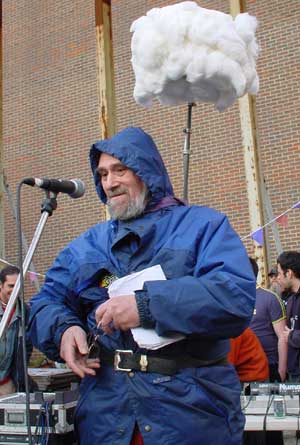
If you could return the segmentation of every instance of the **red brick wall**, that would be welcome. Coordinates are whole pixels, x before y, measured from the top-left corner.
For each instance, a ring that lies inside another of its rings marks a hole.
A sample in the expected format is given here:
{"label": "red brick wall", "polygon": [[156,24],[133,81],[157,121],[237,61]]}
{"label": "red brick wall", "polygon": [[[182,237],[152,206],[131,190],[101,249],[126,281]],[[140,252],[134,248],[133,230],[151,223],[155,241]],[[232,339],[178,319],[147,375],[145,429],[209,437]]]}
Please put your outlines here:
{"label": "red brick wall", "polygon": [[[260,24],[258,35],[261,48],[258,70],[260,75],[260,90],[257,100],[257,119],[263,171],[271,200],[275,216],[279,215],[300,199],[299,169],[300,165],[300,116],[299,49],[300,13],[299,2],[295,0],[282,2],[274,0],[268,2],[258,1],[249,1],[249,12],[258,17]],[[279,226],[280,238],[284,249],[293,249],[300,250],[300,215],[298,210],[294,210],[289,213],[289,225],[288,229]],[[270,235],[273,257],[275,253],[274,241]]]}
{"label": "red brick wall", "polygon": [[[61,248],[70,240],[104,216],[93,189],[88,162],[88,148],[100,135],[97,91],[94,0],[11,0],[2,3],[3,13],[3,65],[4,165],[8,181],[13,193],[19,180],[27,176],[78,177],[86,181],[87,191],[84,198],[76,200],[60,195],[58,201],[58,209],[49,220],[35,258],[35,267],[43,273]],[[300,199],[298,173],[300,165],[299,134],[300,123],[299,102],[299,33],[300,11],[298,0],[277,1],[249,0],[246,4],[247,10],[259,19],[258,39],[261,46],[261,54],[258,64],[261,88],[257,98],[257,121],[263,170],[274,209],[274,215],[278,215]],[[193,108],[190,169],[190,202],[208,205],[228,214],[233,225],[242,238],[250,232],[238,104],[223,113],[215,111],[212,105],[199,103]],[[182,196],[183,178],[182,154],[187,113],[187,106],[166,107],[157,104],[150,110],[145,110],[133,101],[134,78],[130,60],[130,23],[153,7],[176,3],[175,1],[112,0],[112,11],[117,119],[118,130],[130,124],[141,126],[152,134],[160,148],[178,196]],[[23,227],[29,241],[40,216],[39,209],[43,193],[39,190],[24,188],[22,195]],[[299,209],[289,213],[289,228],[279,228],[284,249],[300,249]],[[4,198],[6,214],[6,258],[13,263],[16,259],[15,225]],[[204,0],[199,5],[229,13],[229,0]],[[276,256],[273,239],[271,238],[273,262]],[[253,245],[247,240],[246,244],[250,253]]]}
{"label": "red brick wall", "polygon": [[[8,182],[13,192],[20,179],[29,176],[44,177],[81,178],[86,182],[87,192],[84,198],[73,200],[64,195],[59,195],[58,208],[48,222],[35,258],[36,269],[44,272],[63,245],[87,228],[98,221],[103,215],[93,187],[88,162],[88,148],[100,135],[98,122],[99,116],[97,92],[95,58],[95,31],[94,2],[78,0],[66,1],[14,0],[3,3],[4,86],[3,90],[4,140],[4,166]],[[37,189],[31,189],[23,187],[22,200],[23,228],[28,241],[32,238],[34,229],[40,217],[40,204],[45,194]],[[16,256],[15,237],[15,225],[11,217],[11,213],[6,205],[7,212],[6,227],[6,253],[9,260],[14,261]]]}

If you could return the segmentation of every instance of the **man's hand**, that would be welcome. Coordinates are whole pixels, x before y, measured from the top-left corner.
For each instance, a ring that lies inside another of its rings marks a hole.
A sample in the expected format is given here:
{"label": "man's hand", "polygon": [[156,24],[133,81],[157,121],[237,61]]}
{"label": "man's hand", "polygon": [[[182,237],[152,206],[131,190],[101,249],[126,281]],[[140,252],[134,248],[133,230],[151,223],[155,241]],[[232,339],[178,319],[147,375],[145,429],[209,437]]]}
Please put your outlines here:
{"label": "man's hand", "polygon": [[124,296],[119,296],[111,298],[107,301],[99,306],[96,311],[95,315],[97,323],[101,325],[102,329],[107,333],[110,334],[113,332],[113,328],[120,329],[125,331],[135,327],[139,326],[140,322],[135,296],[133,295],[126,295]]}
{"label": "man's hand", "polygon": [[82,378],[87,374],[90,375],[96,375],[95,369],[100,368],[99,359],[88,359],[88,352],[87,337],[85,331],[81,327],[77,326],[72,326],[65,331],[62,337],[61,342],[60,351],[60,355],[65,361],[69,368],[73,370],[73,372]]}
{"label": "man's hand", "polygon": [[286,380],[286,372],[287,374],[286,368],[282,369],[278,368],[278,372],[281,378],[282,383],[283,382]]}
{"label": "man's hand", "polygon": [[288,339],[289,335],[292,330],[290,329],[286,326],[285,327],[282,335],[286,343],[288,343]]}

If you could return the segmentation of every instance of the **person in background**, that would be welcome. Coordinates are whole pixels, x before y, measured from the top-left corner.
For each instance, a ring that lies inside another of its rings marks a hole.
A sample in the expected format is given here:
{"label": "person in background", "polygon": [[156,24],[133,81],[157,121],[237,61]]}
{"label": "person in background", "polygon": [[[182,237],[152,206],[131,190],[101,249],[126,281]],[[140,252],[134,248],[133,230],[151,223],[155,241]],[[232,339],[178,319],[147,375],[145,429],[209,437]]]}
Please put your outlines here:
{"label": "person in background", "polygon": [[247,328],[240,336],[230,339],[231,348],[228,354],[228,361],[235,367],[241,383],[245,383],[259,381],[266,381],[269,377],[269,369],[267,357],[257,337],[251,329]]}
{"label": "person in background", "polygon": [[[282,288],[285,295],[289,295],[286,301],[287,325],[285,328],[284,336],[288,349],[288,369],[289,381],[293,383],[300,383],[300,325],[299,321],[300,315],[300,253],[296,251],[284,251],[279,256],[277,260],[278,270],[278,281]],[[298,440],[300,437],[300,430],[296,430],[296,436]]]}
{"label": "person in background", "polygon": [[[253,382],[265,382],[269,377],[269,372],[268,359],[257,337],[251,329],[247,328],[240,336],[230,339],[231,347],[228,357],[228,361],[235,367],[241,384],[245,384]],[[243,445],[265,445],[265,432],[261,431],[244,431],[243,441]],[[249,384],[243,391],[244,393],[248,395]]]}
{"label": "person in background", "polygon": [[[256,290],[256,300],[254,312],[252,319],[250,323],[250,327],[257,336],[267,356],[269,364],[269,380],[272,382],[284,382],[286,378],[287,366],[287,346],[284,336],[284,332],[286,325],[286,316],[285,307],[281,299],[277,294],[258,286]],[[267,431],[265,435],[265,445],[283,445],[283,436],[282,431]],[[256,278],[258,274],[258,266],[256,262],[253,258],[249,258]]]}
{"label": "person in background", "polygon": [[280,297],[281,297],[282,291],[281,287],[277,280],[278,272],[277,266],[276,266],[272,268],[268,274],[268,289],[275,293]]}
{"label": "person in background", "polygon": [[278,269],[277,265],[271,269],[268,275],[269,278],[269,282],[268,289],[277,294],[282,300],[285,305],[287,305],[288,298],[294,293],[291,290],[287,289],[282,289],[278,279]]}
{"label": "person in background", "polygon": [[[241,334],[249,323],[253,312],[255,297],[255,281],[244,246],[224,215],[203,206],[188,206],[176,198],[164,163],[152,138],[140,128],[129,127],[123,130],[111,138],[97,142],[91,148],[90,159],[97,192],[102,202],[107,204],[112,220],[97,224],[72,242],[61,252],[48,272],[43,288],[31,301],[31,319],[29,329],[35,345],[55,361],[63,359],[74,372],[83,377],[75,417],[75,425],[80,445],[147,444],[198,445],[204,443],[218,445],[240,445],[245,421],[240,408],[240,384],[233,366],[228,363],[229,339]],[[107,287],[116,277],[123,277],[155,265],[160,265],[166,278],[145,282],[141,290],[109,298]],[[178,333],[186,338],[156,350],[141,348],[134,340],[131,329],[137,327],[154,330],[160,337]],[[96,334],[93,351],[94,359],[88,357],[87,335],[90,331]]]}
{"label": "person in background", "polygon": [[[287,362],[287,349],[284,337],[284,333],[286,325],[286,314],[284,305],[280,297],[276,294],[268,290],[258,286],[256,290],[256,300],[254,312],[252,319],[250,323],[250,327],[257,336],[268,358],[269,366],[270,380],[282,382],[286,380]],[[258,274],[258,267],[255,259],[249,258],[256,278]]]}
{"label": "person in background", "polygon": [[[18,304],[12,311],[8,323],[8,327],[0,341],[0,394],[1,396],[25,390],[24,377],[24,371],[22,337],[19,335],[21,327],[21,311]],[[19,273],[19,269],[14,266],[7,266],[0,271],[0,321],[2,318],[11,295]],[[32,345],[29,339],[27,339],[27,360],[29,360],[32,349]],[[28,319],[29,313],[29,309],[25,305],[26,317]]]}
{"label": "person in background", "polygon": [[285,328],[284,336],[286,343],[288,346],[288,367],[289,379],[294,382],[300,382],[300,302],[300,253],[296,251],[284,251],[279,256],[277,260],[278,268],[278,280],[282,288],[290,293],[290,296],[287,302],[287,325]]}

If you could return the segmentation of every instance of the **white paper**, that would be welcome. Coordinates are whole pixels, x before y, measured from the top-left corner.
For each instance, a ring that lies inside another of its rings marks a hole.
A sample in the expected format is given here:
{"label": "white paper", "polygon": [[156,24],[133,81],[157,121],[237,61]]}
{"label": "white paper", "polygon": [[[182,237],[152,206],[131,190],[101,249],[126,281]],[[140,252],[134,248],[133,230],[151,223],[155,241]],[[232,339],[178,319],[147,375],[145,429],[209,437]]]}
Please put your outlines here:
{"label": "white paper", "polygon": [[[134,295],[135,291],[143,289],[144,282],[148,281],[167,280],[160,265],[157,265],[126,276],[116,280],[108,287],[108,293],[110,298],[123,295]],[[149,349],[155,350],[167,345],[178,341],[186,337],[181,334],[173,334],[167,337],[158,335],[154,329],[146,329],[139,327],[131,329],[135,341],[138,343],[139,347]]]}

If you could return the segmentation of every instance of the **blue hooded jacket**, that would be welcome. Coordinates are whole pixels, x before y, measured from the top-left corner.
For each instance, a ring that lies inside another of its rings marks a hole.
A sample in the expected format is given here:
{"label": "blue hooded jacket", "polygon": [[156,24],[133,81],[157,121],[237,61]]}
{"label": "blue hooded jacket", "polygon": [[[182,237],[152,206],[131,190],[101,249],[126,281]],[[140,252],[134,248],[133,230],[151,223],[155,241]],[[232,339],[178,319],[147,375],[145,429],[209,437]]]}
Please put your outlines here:
{"label": "blue hooded jacket", "polygon": [[[104,204],[106,199],[97,170],[100,154],[105,153],[115,157],[136,173],[148,187],[152,198],[142,216],[126,221],[108,221],[94,226],[68,245],[60,254],[48,272],[43,288],[31,301],[30,331],[34,344],[52,359],[58,360],[61,336],[68,327],[79,324],[87,331],[95,329],[94,309],[108,298],[106,287],[111,280],[160,263],[167,280],[146,282],[142,291],[138,291],[136,295],[142,326],[152,326],[160,336],[175,331],[184,334],[186,339],[171,346],[173,355],[186,353],[204,360],[216,360],[227,355],[229,348],[229,338],[239,335],[248,325],[252,315],[255,299],[255,279],[244,247],[225,216],[207,207],[181,205],[174,200],[170,205],[160,206],[162,200],[173,196],[172,185],[156,146],[150,136],[138,128],[127,128],[110,139],[95,143],[91,148],[90,159],[98,195]],[[171,377],[139,372],[132,375],[115,371],[104,364],[95,377],[84,377],[82,384],[82,396],[77,407],[76,424],[81,444],[129,444],[134,425],[138,423],[146,444],[179,444],[198,445],[202,442],[231,445],[240,443],[244,421],[239,408],[239,384],[232,366],[214,366],[207,368],[187,368]],[[117,330],[111,335],[102,335],[99,341],[109,349],[126,349],[139,350],[130,333]],[[220,438],[214,437],[218,429]]]}

